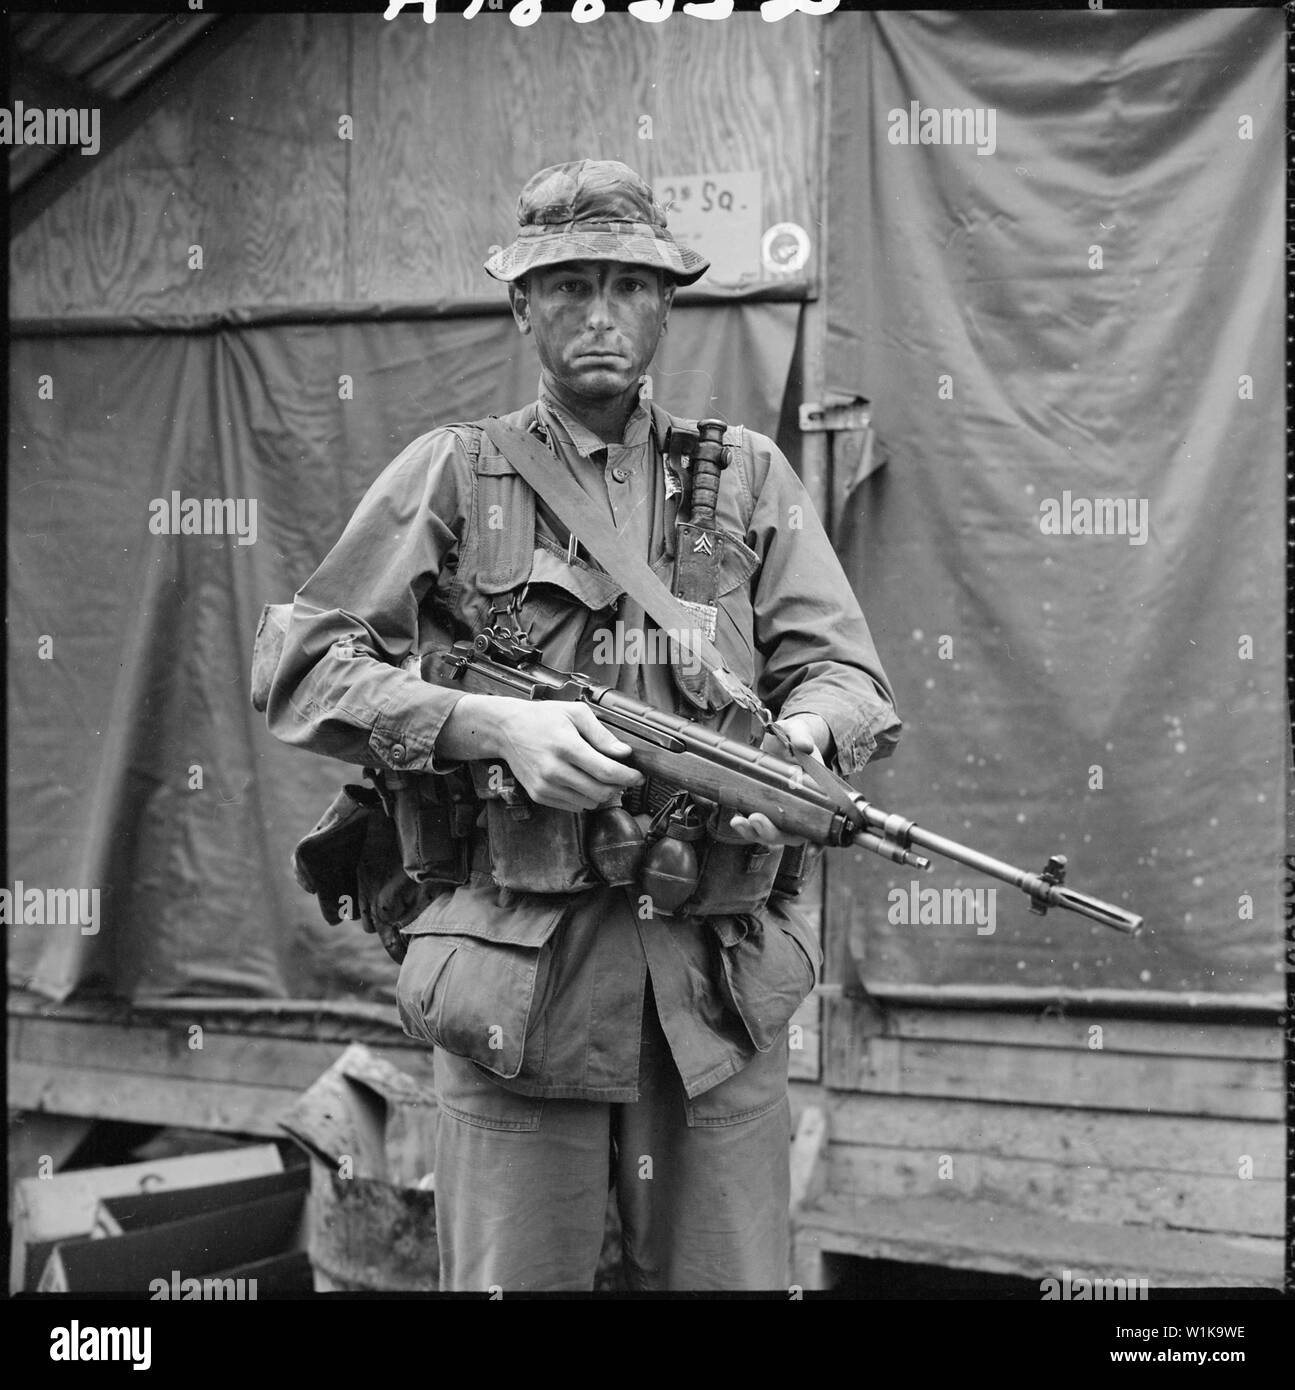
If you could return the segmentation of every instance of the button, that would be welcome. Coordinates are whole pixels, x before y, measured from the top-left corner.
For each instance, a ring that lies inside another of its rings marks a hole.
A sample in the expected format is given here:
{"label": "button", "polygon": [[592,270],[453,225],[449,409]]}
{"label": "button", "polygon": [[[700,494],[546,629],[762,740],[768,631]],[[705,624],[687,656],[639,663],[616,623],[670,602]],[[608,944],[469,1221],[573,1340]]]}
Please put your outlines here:
{"label": "button", "polygon": [[399,763],[405,760],[407,750],[403,744],[398,743],[392,746],[390,753],[390,760],[394,763]]}
{"label": "button", "polygon": [[612,476],[618,482],[624,483],[630,475],[631,470],[619,466],[612,469]]}

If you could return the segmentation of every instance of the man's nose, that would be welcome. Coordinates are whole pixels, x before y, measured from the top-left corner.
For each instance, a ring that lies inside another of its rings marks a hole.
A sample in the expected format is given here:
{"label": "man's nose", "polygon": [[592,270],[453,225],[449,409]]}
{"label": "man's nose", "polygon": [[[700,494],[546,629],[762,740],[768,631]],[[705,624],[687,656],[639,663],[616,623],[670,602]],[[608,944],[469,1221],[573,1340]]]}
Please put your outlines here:
{"label": "man's nose", "polygon": [[587,308],[587,321],[590,328],[601,329],[611,327],[613,323],[610,294],[606,288],[599,288],[591,294]]}

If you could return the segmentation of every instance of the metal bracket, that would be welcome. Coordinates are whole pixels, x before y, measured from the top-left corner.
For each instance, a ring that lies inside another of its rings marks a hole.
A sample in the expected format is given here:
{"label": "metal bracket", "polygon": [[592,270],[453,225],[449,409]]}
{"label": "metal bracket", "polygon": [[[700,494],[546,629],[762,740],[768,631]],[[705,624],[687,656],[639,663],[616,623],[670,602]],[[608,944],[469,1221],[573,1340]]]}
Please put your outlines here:
{"label": "metal bracket", "polygon": [[[1066,875],[1067,860],[1064,855],[1051,855],[1040,875],[1045,884],[1056,886],[1064,884]],[[1031,896],[1030,911],[1037,915],[1046,915],[1049,906],[1048,901]]]}
{"label": "metal bracket", "polygon": [[870,425],[871,403],[867,398],[857,395],[848,396],[832,394],[824,402],[803,402],[799,408],[799,427],[802,432],[827,432],[861,430],[867,429]]}

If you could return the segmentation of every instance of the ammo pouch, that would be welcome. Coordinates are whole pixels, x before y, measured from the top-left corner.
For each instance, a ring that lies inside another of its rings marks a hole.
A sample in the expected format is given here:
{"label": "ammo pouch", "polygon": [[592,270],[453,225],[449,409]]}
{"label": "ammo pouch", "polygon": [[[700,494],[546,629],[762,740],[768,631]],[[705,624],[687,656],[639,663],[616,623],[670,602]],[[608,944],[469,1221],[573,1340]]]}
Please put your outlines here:
{"label": "ammo pouch", "polygon": [[718,914],[754,913],[764,906],[772,892],[784,851],[782,847],[767,846],[740,839],[728,826],[733,813],[730,808],[714,807],[706,821],[706,837],[698,845],[699,873],[697,890],[677,909],[676,916],[710,916]]}
{"label": "ammo pouch", "polygon": [[414,882],[459,885],[467,881],[470,867],[471,838],[479,809],[467,774],[459,769],[446,774],[398,773],[385,769],[371,774],[393,820],[404,871]]}
{"label": "ammo pouch", "polygon": [[571,893],[587,890],[600,882],[587,857],[584,844],[587,816],[533,803],[513,778],[507,765],[493,760],[474,760],[470,765],[475,794],[485,803],[493,881],[500,887],[535,893]]}

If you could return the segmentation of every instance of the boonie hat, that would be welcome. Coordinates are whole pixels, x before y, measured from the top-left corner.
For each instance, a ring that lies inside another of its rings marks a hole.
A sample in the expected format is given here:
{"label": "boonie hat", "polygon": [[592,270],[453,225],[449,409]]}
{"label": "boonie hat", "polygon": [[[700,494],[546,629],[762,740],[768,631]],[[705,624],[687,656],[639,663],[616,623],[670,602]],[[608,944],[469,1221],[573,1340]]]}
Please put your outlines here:
{"label": "boonie hat", "polygon": [[559,263],[580,260],[612,261],[653,267],[665,271],[681,284],[691,284],[704,274],[711,263],[695,251],[676,242],[667,229],[666,214],[647,183],[627,165],[614,160],[584,160],[553,165],[538,172],[526,183],[518,202],[519,229],[516,241],[491,255],[483,267],[497,280],[510,282],[532,270]]}

